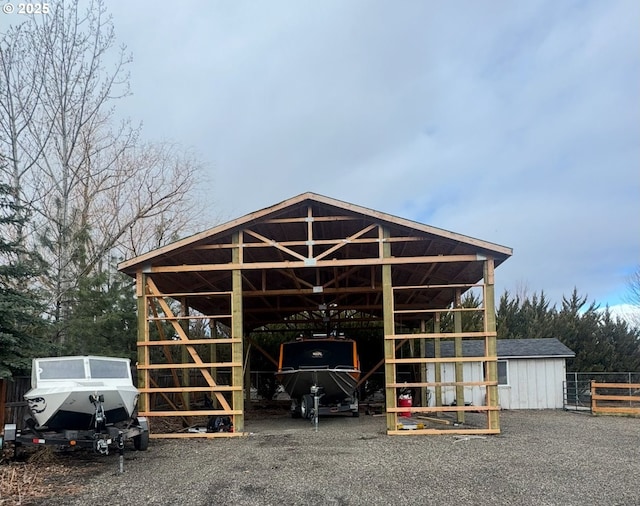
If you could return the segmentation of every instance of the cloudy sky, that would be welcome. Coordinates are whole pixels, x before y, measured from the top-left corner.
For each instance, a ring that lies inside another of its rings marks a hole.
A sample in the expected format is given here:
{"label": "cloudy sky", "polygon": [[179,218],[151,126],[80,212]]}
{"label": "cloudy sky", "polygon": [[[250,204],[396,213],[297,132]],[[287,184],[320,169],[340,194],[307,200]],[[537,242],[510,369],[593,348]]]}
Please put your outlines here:
{"label": "cloudy sky", "polygon": [[619,304],[626,290],[625,278],[640,262],[640,1],[625,1],[375,1],[340,0],[242,1],[114,1],[108,2],[119,39],[135,56],[130,69],[134,95],[118,106],[135,121],[142,121],[147,139],[170,139],[193,148],[207,167],[206,187],[213,215],[228,220],[310,191],[514,248],[514,256],[497,270],[498,290],[544,292],[556,303],[574,289],[602,304]]}

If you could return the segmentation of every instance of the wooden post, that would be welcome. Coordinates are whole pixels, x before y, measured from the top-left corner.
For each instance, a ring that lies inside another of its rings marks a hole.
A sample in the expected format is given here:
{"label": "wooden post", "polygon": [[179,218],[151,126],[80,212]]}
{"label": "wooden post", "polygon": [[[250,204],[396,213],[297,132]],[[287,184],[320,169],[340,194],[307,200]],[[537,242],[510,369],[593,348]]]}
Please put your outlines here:
{"label": "wooden post", "polygon": [[[421,363],[419,367],[420,367],[420,375],[419,382],[427,382],[427,363]],[[428,387],[423,387],[420,389],[421,393],[421,406],[428,406]],[[426,339],[420,339],[420,357],[425,358],[426,356]],[[420,332],[425,334],[426,330],[426,323],[423,318],[420,323]]]}
{"label": "wooden post", "polygon": [[[434,377],[435,381],[438,385],[435,387],[435,404],[438,408],[442,406],[442,386],[439,385],[442,381],[442,365],[439,361],[434,364]],[[434,338],[434,358],[441,358],[441,343],[440,338]],[[441,327],[440,329],[441,313],[437,311],[434,316],[434,333],[440,333]]]}
{"label": "wooden post", "polygon": [[[148,311],[148,303],[146,293],[146,275],[139,270],[136,275],[137,318],[138,322],[137,329],[137,337],[138,343],[149,341],[149,328],[147,315]],[[149,387],[149,369],[142,369],[137,368],[137,387],[140,389]],[[138,360],[138,364],[146,366],[149,365],[149,346],[138,346],[137,350]],[[148,411],[150,408],[149,397],[149,393],[143,393],[139,396],[138,407],[138,411]]]}
{"label": "wooden post", "polygon": [[[486,337],[485,335],[487,355],[493,357],[497,357],[496,326],[495,299],[494,272],[494,262],[493,258],[487,258],[484,262],[484,302],[485,313],[484,316]],[[487,406],[497,407],[499,404],[497,385],[490,385],[486,387],[487,395]],[[492,360],[487,362],[488,381],[494,382],[498,382],[497,367],[497,360]],[[499,412],[496,410],[488,411],[488,428],[491,429],[499,430],[500,426],[499,421]]]}
{"label": "wooden post", "polygon": [[[210,322],[210,330],[213,343],[209,347],[210,351],[210,355],[209,360],[212,364],[217,362],[217,345],[216,340],[218,337],[217,326],[216,321],[212,319]],[[217,369],[212,366],[210,369],[210,373],[216,382],[216,384],[219,380],[217,373]],[[217,398],[215,395],[211,395],[211,399],[213,404],[213,409],[219,409],[219,403]]]}
{"label": "wooden post", "polygon": [[[242,414],[234,415],[234,430],[237,432],[244,432],[244,415],[243,402],[244,398],[243,385],[243,328],[242,281],[242,271],[240,267],[232,270],[232,337],[240,340],[232,345],[232,362],[241,365],[232,367],[232,385],[242,387],[238,390],[233,391],[232,396],[232,409],[236,410],[242,409]],[[242,262],[242,242],[240,233],[234,233],[233,242],[237,245],[233,249],[233,256],[232,260],[234,264],[238,264]]]}
{"label": "wooden post", "polygon": [[[190,381],[191,369],[185,367],[182,371],[182,380],[181,385],[184,387],[190,387]],[[190,410],[191,408],[190,391],[184,391],[182,395],[183,399],[183,410]],[[180,316],[189,316],[189,309],[187,305],[187,301],[185,297],[182,297],[180,301],[181,305]],[[183,345],[181,348],[181,363],[184,364],[191,362],[187,348]],[[180,325],[188,337],[189,335],[189,320],[181,320]]]}
{"label": "wooden post", "polygon": [[[455,379],[456,383],[460,383],[464,381],[463,362],[455,362]],[[464,386],[458,384],[456,387],[456,404],[459,406],[465,406],[464,391]],[[462,314],[459,310],[454,313],[454,333],[462,333]],[[455,337],[454,341],[455,357],[462,357],[463,355],[462,337]],[[454,309],[461,309],[461,294],[460,289],[456,289],[455,298],[455,302]],[[458,423],[464,423],[465,419],[465,415],[464,411],[457,411],[457,419]]]}
{"label": "wooden post", "polygon": [[[385,336],[395,335],[394,314],[394,306],[391,265],[383,263],[382,268],[383,315],[383,327]],[[385,381],[386,385],[392,384],[396,383],[396,365],[388,360],[395,359],[395,341],[386,338],[384,342],[385,362]],[[385,386],[385,396],[387,412],[387,430],[397,430],[397,413],[388,411],[388,409],[397,407],[396,388]],[[391,257],[391,252],[390,243],[385,241],[382,245],[382,254],[384,258]],[[389,231],[385,228],[382,233],[384,239],[389,238]]]}

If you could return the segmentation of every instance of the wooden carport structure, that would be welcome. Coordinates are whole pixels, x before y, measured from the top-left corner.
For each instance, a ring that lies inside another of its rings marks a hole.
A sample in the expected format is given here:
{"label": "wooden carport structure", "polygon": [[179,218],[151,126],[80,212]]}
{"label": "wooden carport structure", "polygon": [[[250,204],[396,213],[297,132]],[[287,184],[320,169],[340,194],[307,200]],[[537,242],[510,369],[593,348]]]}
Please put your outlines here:
{"label": "wooden carport structure", "polygon": [[[136,279],[138,307],[138,379],[141,392],[140,415],[149,417],[230,416],[236,432],[229,433],[157,434],[153,437],[206,437],[239,435],[244,431],[245,337],[254,330],[285,321],[328,302],[366,318],[383,322],[386,418],[388,434],[442,433],[445,429],[399,430],[398,413],[409,410],[436,415],[451,412],[462,423],[467,410],[486,414],[485,427],[446,429],[447,433],[499,433],[494,295],[494,268],[509,257],[512,249],[312,193],[305,193],[121,263],[118,269]],[[402,388],[413,388],[425,399],[425,392],[435,392],[435,402],[415,408],[398,407],[398,395]],[[397,367],[415,366],[424,372],[428,363],[437,364],[435,381],[427,382],[426,373],[410,384],[397,381]],[[462,363],[475,360],[484,364],[484,381],[468,382],[462,376]],[[487,389],[485,406],[467,406],[464,401],[464,388],[477,386]],[[476,357],[462,356],[462,339],[479,339],[484,341],[484,355]],[[480,292],[480,308],[462,308],[461,295],[471,289]],[[455,363],[456,382],[444,384],[437,373],[441,364]],[[439,394],[443,387],[455,388],[458,401],[455,406],[443,406]],[[442,339],[455,342],[456,357],[440,357],[438,350]],[[464,315],[471,311],[477,316],[474,330],[463,329]],[[161,395],[169,408],[155,411],[149,399]],[[453,328],[445,332],[440,326],[442,314],[453,315]],[[411,356],[398,356],[398,350],[407,342],[411,344]],[[192,409],[199,396],[211,400],[201,409]]]}

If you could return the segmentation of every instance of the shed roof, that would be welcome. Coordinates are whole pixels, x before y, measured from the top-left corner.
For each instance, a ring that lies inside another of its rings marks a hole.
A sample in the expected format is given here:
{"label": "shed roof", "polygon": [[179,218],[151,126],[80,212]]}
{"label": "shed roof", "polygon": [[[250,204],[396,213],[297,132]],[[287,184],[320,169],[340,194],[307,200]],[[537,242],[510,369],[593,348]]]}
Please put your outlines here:
{"label": "shed roof", "polygon": [[[575,353],[556,338],[531,338],[527,339],[497,339],[497,355],[499,359],[516,358],[571,358],[575,357]],[[484,342],[477,340],[464,340],[462,344],[463,356],[467,357],[480,356],[484,356]],[[454,343],[448,341],[441,343],[441,357],[454,357]],[[428,356],[434,356],[434,349],[433,344],[430,344],[427,349]]]}

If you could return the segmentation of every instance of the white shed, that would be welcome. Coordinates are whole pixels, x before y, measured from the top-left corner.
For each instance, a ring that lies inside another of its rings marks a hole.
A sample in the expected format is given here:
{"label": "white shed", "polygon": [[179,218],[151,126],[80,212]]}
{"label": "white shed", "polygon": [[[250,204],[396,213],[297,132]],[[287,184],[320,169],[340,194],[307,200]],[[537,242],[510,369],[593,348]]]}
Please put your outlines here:
{"label": "white shed", "polygon": [[[502,409],[563,409],[563,385],[566,375],[566,359],[574,357],[575,353],[555,338],[541,338],[537,339],[513,339],[497,340],[499,395],[499,403]],[[463,367],[463,381],[468,382],[482,381],[483,376],[482,362],[464,362]],[[465,387],[465,404],[485,405],[485,387]],[[467,357],[483,355],[483,342],[466,340],[463,343],[463,356]],[[441,382],[455,382],[455,364],[444,362],[441,366]],[[451,405],[456,403],[455,386],[442,387],[442,404]],[[441,343],[441,357],[454,357],[453,343],[448,341]],[[435,365],[431,363],[427,367],[427,381],[435,383]],[[434,392],[431,391],[429,405],[435,405]]]}

